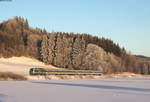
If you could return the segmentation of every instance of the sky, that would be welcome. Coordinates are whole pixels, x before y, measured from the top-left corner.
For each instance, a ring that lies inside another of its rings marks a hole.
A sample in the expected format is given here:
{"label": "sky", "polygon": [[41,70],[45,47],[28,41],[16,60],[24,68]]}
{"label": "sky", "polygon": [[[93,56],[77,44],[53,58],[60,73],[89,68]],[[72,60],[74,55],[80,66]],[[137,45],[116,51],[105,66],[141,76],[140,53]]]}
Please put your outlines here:
{"label": "sky", "polygon": [[121,47],[125,47],[126,50],[132,54],[149,56],[150,58],[150,39],[150,0],[12,0],[11,2],[7,1],[0,1],[0,22],[14,17],[15,16],[20,16],[24,18],[28,19],[30,26],[34,28],[36,27],[40,28],[45,29],[50,32],[52,31],[56,31],[80,33],[87,33],[96,36],[108,38],[119,44]]}

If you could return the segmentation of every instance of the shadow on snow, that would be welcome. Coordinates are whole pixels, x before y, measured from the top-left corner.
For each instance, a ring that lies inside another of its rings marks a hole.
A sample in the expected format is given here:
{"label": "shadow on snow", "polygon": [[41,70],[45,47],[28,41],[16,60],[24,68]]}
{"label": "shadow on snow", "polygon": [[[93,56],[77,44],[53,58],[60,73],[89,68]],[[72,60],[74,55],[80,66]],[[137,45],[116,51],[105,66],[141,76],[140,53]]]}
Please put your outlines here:
{"label": "shadow on snow", "polygon": [[117,86],[103,85],[99,85],[85,84],[81,84],[67,83],[60,83],[56,82],[58,83],[54,82],[56,83],[52,82],[31,82],[34,83],[41,84],[56,85],[65,86],[69,86],[84,87],[90,88],[105,89],[120,90],[133,91],[146,92],[150,92],[150,89],[142,88],[127,87]]}

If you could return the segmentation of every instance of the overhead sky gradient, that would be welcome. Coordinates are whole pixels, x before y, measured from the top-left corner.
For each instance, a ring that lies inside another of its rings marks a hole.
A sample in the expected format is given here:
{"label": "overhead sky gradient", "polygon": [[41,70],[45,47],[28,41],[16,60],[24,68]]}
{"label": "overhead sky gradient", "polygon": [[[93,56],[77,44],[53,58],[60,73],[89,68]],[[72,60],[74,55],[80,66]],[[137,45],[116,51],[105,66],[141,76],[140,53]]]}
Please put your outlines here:
{"label": "overhead sky gradient", "polygon": [[150,56],[150,39],[150,0],[12,0],[12,2],[6,1],[0,1],[0,22],[6,20],[15,16],[20,16],[28,19],[30,26],[36,28],[34,27],[45,28],[48,32],[55,31],[71,32],[80,33],[88,33],[95,36],[103,37],[112,39],[115,43],[119,43],[120,46],[125,48],[133,54],[138,54],[143,55]]}

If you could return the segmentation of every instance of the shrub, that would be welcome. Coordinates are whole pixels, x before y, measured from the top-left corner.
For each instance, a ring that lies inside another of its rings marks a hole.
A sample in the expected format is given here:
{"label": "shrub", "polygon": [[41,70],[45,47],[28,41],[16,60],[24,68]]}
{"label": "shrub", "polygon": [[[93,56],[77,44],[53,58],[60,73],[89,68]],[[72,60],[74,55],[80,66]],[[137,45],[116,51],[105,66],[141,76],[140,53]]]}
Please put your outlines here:
{"label": "shrub", "polygon": [[9,72],[0,72],[0,80],[27,80],[25,77],[20,75]]}

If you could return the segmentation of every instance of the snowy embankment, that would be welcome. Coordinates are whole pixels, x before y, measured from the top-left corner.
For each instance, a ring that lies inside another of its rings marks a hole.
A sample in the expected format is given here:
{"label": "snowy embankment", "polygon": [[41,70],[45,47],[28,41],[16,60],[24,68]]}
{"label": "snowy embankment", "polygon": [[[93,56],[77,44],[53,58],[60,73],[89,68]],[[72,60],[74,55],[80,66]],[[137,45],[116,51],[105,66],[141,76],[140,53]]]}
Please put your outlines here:
{"label": "snowy embankment", "polygon": [[32,68],[38,67],[51,68],[57,68],[55,67],[50,65],[46,65],[43,63],[35,59],[30,58],[26,57],[13,57],[11,58],[0,58],[0,72],[11,72],[15,74],[23,75],[24,76],[28,76],[29,74],[29,69]]}
{"label": "snowy embankment", "polygon": [[[12,73],[21,75],[25,77],[29,80],[48,80],[55,79],[53,80],[64,79],[77,79],[94,78],[108,78],[112,77],[116,78],[121,77],[148,77],[146,76],[138,75],[131,73],[114,74],[109,75],[95,76],[67,76],[68,75],[61,76],[57,76],[53,75],[49,76],[30,76],[29,73],[29,69],[32,68],[36,67],[53,68],[57,68],[55,67],[50,65],[46,65],[43,63],[35,59],[24,57],[14,57],[10,58],[0,58],[0,72],[10,72]],[[9,79],[7,80],[11,80],[13,79]],[[1,77],[0,80],[2,80]]]}
{"label": "snowy embankment", "polygon": [[69,79],[97,79],[102,78],[100,79],[111,78],[145,78],[150,77],[150,75],[145,75],[137,74],[126,72],[122,73],[110,74],[98,76],[88,75],[84,76],[78,75],[70,76],[72,75],[59,75],[61,76],[55,75],[42,76],[38,75],[40,76],[36,75],[38,76],[27,76],[26,78],[29,80],[54,80]]}
{"label": "snowy embankment", "polygon": [[67,80],[59,80],[39,81],[0,81],[0,102],[149,102],[150,100],[149,95],[150,97],[150,78],[107,78],[103,79],[97,79]]}

